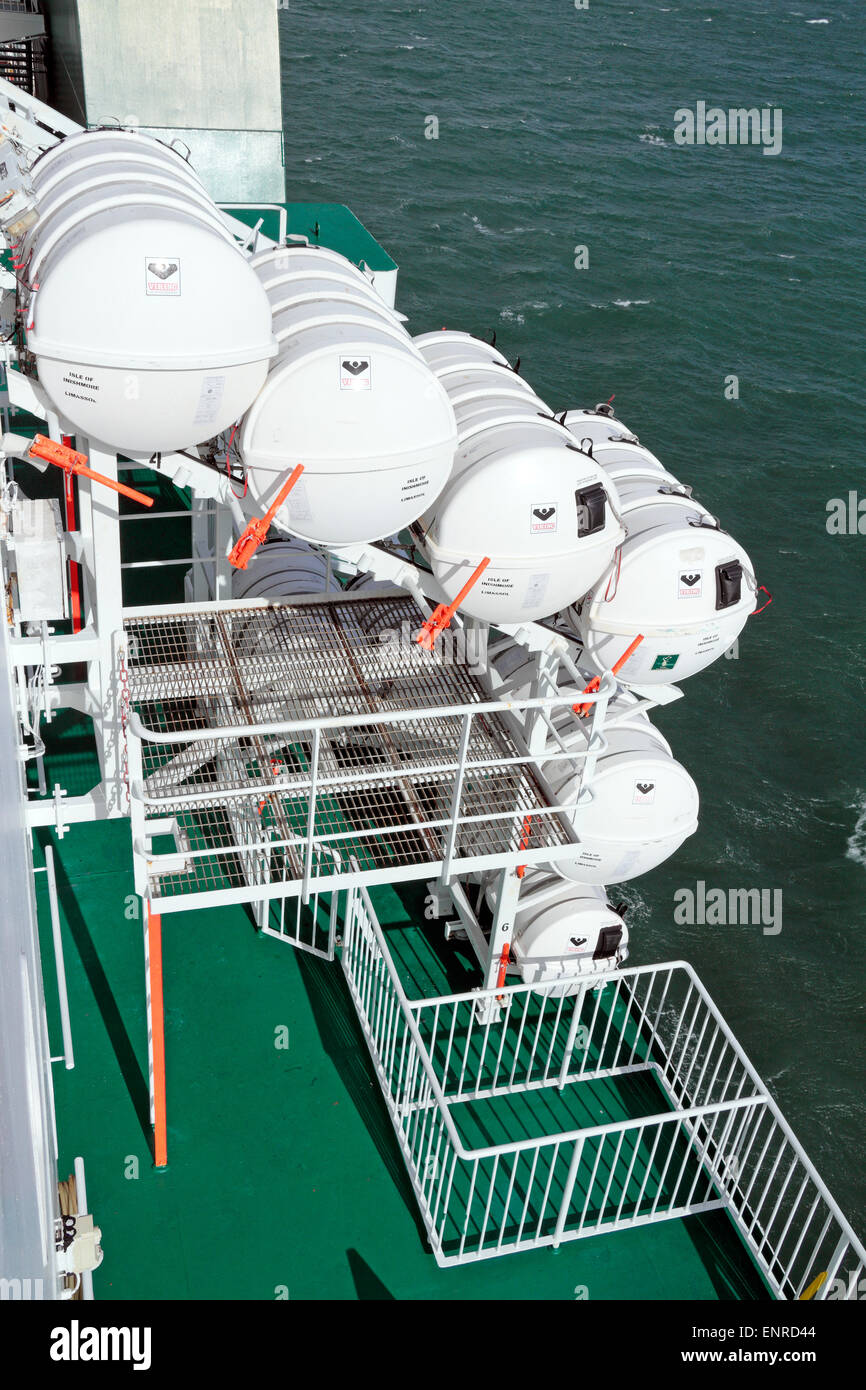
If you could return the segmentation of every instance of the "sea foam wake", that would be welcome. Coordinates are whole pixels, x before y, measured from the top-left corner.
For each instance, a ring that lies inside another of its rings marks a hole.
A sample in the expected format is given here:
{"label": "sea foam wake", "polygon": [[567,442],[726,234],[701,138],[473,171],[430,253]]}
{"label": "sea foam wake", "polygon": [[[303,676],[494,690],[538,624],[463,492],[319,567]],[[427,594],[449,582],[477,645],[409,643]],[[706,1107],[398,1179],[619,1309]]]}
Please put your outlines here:
{"label": "sea foam wake", "polygon": [[866,867],[866,795],[853,805],[858,814],[854,829],[847,842],[846,857]]}

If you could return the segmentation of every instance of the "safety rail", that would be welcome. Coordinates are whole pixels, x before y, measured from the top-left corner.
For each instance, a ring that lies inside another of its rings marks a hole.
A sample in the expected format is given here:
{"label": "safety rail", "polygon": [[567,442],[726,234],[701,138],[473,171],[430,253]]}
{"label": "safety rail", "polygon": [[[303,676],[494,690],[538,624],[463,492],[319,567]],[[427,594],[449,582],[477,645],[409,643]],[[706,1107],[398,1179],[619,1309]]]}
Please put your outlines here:
{"label": "safety rail", "polygon": [[[380,643],[380,624],[408,622],[418,614],[411,600],[379,601],[342,595],[292,604],[202,605],[179,614],[131,617],[124,636],[130,707],[126,721],[131,822],[138,889],[163,913],[238,901],[262,901],[300,894],[304,900],[335,877],[313,873],[313,864],[354,859],[369,884],[507,867],[518,853],[524,863],[551,863],[574,855],[574,812],[590,804],[596,762],[605,750],[604,719],[615,682],[607,677],[592,698],[593,712],[582,747],[529,752],[523,726],[536,717],[570,708],[575,693],[506,700],[489,698],[470,672],[410,643]],[[552,792],[542,767],[563,759],[576,774],[574,798],[562,802]]]}
{"label": "safety rail", "polygon": [[[840,1270],[859,1278],[865,1253],[690,965],[682,962],[626,969],[608,977],[580,982],[572,996],[523,985],[410,1001],[403,989],[365,887],[359,881],[347,890],[341,963],[436,1259],[441,1266],[459,1264],[726,1207],[777,1298],[827,1297]],[[600,1105],[611,1117],[597,1124]],[[543,1091],[543,1113],[532,1094]]]}
{"label": "safety rail", "polygon": [[[229,901],[302,895],[324,885],[311,868],[355,856],[368,883],[391,882],[508,866],[518,853],[524,863],[549,863],[572,857],[577,836],[562,818],[574,815],[578,798],[564,803],[547,791],[540,765],[562,760],[585,769],[577,791],[583,799],[592,795],[588,762],[606,747],[602,734],[590,753],[569,750],[532,756],[513,746],[499,750],[483,731],[489,757],[469,756],[475,729],[493,709],[411,712],[387,722],[381,716],[300,722],[170,736],[169,758],[160,764],[159,753],[168,740],[131,714],[127,733],[133,846],[148,870],[137,885],[163,913]],[[383,770],[374,763],[356,772],[336,767],[334,755],[348,735],[362,741],[367,727],[375,744],[382,727],[405,725],[414,739],[426,718],[452,721],[457,748],[451,756],[429,736],[427,758],[395,760]],[[161,852],[151,848],[147,841],[169,832],[174,842]],[[153,789],[169,766],[182,784]]]}

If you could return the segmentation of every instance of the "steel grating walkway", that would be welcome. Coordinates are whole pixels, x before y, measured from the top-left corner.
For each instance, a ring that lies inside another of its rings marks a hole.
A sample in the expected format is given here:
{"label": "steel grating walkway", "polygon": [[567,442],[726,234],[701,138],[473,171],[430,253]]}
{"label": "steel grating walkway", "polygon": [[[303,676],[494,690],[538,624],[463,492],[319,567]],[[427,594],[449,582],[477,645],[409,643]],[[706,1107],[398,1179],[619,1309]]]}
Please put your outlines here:
{"label": "steel grating walkway", "polygon": [[482,708],[491,702],[479,680],[447,644],[427,653],[412,639],[424,618],[410,597],[341,596],[282,604],[224,605],[128,616],[125,624],[130,705],[140,737],[140,779],[137,793],[147,818],[172,822],[174,844],[160,865],[159,850],[149,858],[149,891],[153,898],[270,887],[296,884],[310,870],[353,859],[362,872],[419,877],[452,856],[494,858],[568,845],[573,838],[550,807],[526,750],[520,747],[501,713]]}

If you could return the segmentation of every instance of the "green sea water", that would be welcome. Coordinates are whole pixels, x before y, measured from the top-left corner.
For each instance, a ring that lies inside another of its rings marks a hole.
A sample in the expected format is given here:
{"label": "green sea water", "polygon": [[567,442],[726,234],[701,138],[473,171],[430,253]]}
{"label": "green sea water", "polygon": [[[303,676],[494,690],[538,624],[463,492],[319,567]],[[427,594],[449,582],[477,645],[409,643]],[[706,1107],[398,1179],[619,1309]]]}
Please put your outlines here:
{"label": "green sea water", "polygon": [[[840,1204],[862,1233],[866,1225],[864,1142],[864,981],[866,977],[866,655],[866,535],[828,531],[830,499],[866,498],[862,336],[866,321],[863,263],[866,11],[856,0],[745,0],[721,4],[553,0],[421,0],[416,3],[294,0],[280,14],[288,198],[347,202],[401,265],[398,302],[415,334],[445,325],[496,338],[539,394],[557,410],[614,398],[618,414],[745,546],[774,601],[742,634],[738,654],[684,683],[684,699],[656,718],[702,796],[701,828],[670,861],[623,891],[632,904],[632,964],[683,957],[694,963]],[[782,151],[766,156],[761,146],[680,145],[674,140],[675,112],[709,106],[781,109]],[[782,928],[776,935],[757,925],[677,925],[674,893],[701,880],[709,887],[783,890]],[[580,246],[587,247],[588,268],[574,267]]]}

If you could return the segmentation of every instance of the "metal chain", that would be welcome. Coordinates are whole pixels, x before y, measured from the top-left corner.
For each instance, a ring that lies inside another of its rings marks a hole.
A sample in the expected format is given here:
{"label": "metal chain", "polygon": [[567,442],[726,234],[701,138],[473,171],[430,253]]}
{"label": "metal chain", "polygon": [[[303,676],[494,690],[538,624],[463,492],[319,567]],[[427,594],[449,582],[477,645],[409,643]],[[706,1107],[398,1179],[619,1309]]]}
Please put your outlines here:
{"label": "metal chain", "polygon": [[122,776],[128,799],[130,795],[128,749],[128,731],[130,703],[130,696],[128,674],[125,652],[121,647],[118,659],[120,694],[120,706],[122,741]]}

